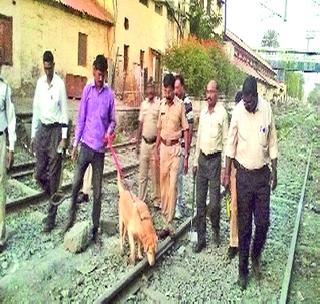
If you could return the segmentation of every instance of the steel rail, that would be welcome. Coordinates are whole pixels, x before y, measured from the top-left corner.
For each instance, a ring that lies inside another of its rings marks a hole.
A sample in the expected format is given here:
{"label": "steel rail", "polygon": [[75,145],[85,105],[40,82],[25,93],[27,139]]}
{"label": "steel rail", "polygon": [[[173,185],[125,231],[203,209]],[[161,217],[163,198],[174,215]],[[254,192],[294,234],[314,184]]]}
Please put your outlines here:
{"label": "steel rail", "polygon": [[[36,194],[30,196],[26,196],[13,201],[7,203],[6,206],[6,211],[9,212],[15,211],[29,206],[32,205],[36,204],[49,198],[47,194],[43,191]],[[139,164],[136,162],[133,164],[128,165],[123,168],[125,172],[126,173],[130,172],[138,168]],[[111,170],[113,171],[108,171],[103,174],[104,179],[105,178],[115,178],[117,175],[117,170]],[[72,183],[68,183],[68,184],[63,185],[60,190],[65,193],[71,191],[72,187]]]}
{"label": "steel rail", "polygon": [[[95,304],[103,304],[112,303],[121,297],[125,291],[128,286],[133,283],[147,270],[152,269],[149,265],[146,258],[145,258],[137,264],[132,270],[121,279],[113,286],[110,288],[103,294],[96,299]],[[156,254],[156,259],[157,261],[173,247],[178,239],[185,234],[185,233],[190,226],[192,217],[183,222],[177,230],[175,235],[171,237],[167,237],[163,242],[161,242]]]}
{"label": "steel rail", "polygon": [[310,166],[312,147],[309,153],[307,166],[306,168],[303,186],[302,188],[296,216],[293,234],[292,236],[286,268],[283,281],[282,283],[280,299],[279,304],[286,304],[287,302],[290,285],[291,281],[293,265],[294,261],[296,247],[297,241],[300,225],[304,204],[304,200],[305,192]]}

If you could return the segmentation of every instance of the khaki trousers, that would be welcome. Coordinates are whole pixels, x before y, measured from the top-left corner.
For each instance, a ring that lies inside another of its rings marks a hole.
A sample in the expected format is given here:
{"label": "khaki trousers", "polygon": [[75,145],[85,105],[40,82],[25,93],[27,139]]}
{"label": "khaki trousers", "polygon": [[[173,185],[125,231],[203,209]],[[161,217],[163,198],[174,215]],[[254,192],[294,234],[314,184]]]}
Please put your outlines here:
{"label": "khaki trousers", "polygon": [[180,154],[181,146],[178,144],[171,146],[167,146],[161,143],[160,150],[160,178],[161,200],[161,206],[162,212],[165,216],[168,224],[172,222],[175,214],[176,203],[177,189],[177,182]]}
{"label": "khaki trousers", "polygon": [[6,182],[7,178],[6,171],[6,138],[5,134],[4,134],[0,136],[0,243],[1,247],[5,243],[6,239],[5,218],[6,195]]}
{"label": "khaki trousers", "polygon": [[238,247],[238,234],[237,207],[237,202],[236,181],[236,170],[232,164],[231,174],[230,179],[231,202],[231,207],[230,228],[230,247]]}
{"label": "khaki trousers", "polygon": [[154,201],[155,206],[160,206],[160,170],[159,165],[156,164],[155,157],[155,144],[148,144],[142,139],[140,148],[139,171],[139,197],[142,201],[146,202],[147,186],[148,182],[149,168],[151,172],[151,178],[153,189],[153,196],[152,200]]}
{"label": "khaki trousers", "polygon": [[90,163],[87,169],[86,168],[85,174],[83,180],[82,192],[85,194],[89,194],[90,190],[91,190],[92,182],[92,167]]}

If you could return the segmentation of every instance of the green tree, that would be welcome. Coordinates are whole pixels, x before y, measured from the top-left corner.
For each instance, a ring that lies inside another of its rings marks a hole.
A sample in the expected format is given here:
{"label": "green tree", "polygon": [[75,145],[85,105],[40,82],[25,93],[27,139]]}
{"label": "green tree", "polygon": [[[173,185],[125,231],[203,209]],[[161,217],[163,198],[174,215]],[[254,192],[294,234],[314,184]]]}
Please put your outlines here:
{"label": "green tree", "polygon": [[214,79],[219,83],[220,91],[228,95],[234,95],[237,90],[242,83],[244,78],[244,73],[242,72],[228,60],[221,47],[215,41],[204,41],[200,43],[200,41],[193,39],[184,42],[179,46],[174,46],[168,49],[164,57],[164,63],[168,70],[180,73],[184,76],[187,89],[190,94],[198,97],[202,95],[207,84],[210,79]]}
{"label": "green tree", "polygon": [[212,69],[210,65],[210,59],[208,54],[203,47],[197,47],[189,43],[182,46],[175,46],[168,50],[167,51],[164,58],[165,65],[168,69],[177,73],[181,73],[185,77],[186,85],[190,94],[196,96],[202,96],[204,88],[206,84],[211,78],[212,73]]}
{"label": "green tree", "polygon": [[320,83],[316,83],[314,88],[309,94],[308,98],[308,102],[315,105],[320,105]]}
{"label": "green tree", "polygon": [[286,71],[285,74],[285,83],[287,87],[287,92],[288,96],[301,100],[303,99],[304,91],[303,86],[304,88],[304,78],[302,73],[300,72]]}
{"label": "green tree", "polygon": [[222,20],[222,16],[213,11],[208,15],[202,6],[199,0],[190,0],[190,6],[188,15],[190,26],[190,33],[200,39],[211,39],[209,38],[222,39],[219,35],[215,33],[215,28],[221,24]]}
{"label": "green tree", "polygon": [[264,35],[261,43],[262,47],[278,48],[279,46],[278,38],[279,34],[274,30],[268,30]]}

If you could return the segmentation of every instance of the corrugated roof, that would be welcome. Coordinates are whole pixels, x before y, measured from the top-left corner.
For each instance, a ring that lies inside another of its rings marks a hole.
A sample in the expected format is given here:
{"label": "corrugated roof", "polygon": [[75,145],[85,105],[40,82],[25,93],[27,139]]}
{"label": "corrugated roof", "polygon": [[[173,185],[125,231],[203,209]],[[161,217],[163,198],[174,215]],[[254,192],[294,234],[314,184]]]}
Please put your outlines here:
{"label": "corrugated roof", "polygon": [[228,37],[226,38],[228,38],[236,43],[241,47],[244,49],[259,61],[270,71],[275,74],[277,73],[272,69],[272,67],[268,62],[255,52],[240,38],[232,32],[229,30],[228,29],[225,35]]}
{"label": "corrugated roof", "polygon": [[114,23],[114,19],[111,13],[109,12],[98,3],[94,0],[52,0],[50,1],[55,2],[63,5],[64,6],[76,11],[87,15],[99,20],[112,24]]}
{"label": "corrugated roof", "polygon": [[279,83],[276,80],[261,74],[251,66],[238,59],[235,58],[234,60],[234,64],[244,72],[249,75],[253,76],[254,77],[262,82],[268,83],[270,85],[274,87],[279,87]]}

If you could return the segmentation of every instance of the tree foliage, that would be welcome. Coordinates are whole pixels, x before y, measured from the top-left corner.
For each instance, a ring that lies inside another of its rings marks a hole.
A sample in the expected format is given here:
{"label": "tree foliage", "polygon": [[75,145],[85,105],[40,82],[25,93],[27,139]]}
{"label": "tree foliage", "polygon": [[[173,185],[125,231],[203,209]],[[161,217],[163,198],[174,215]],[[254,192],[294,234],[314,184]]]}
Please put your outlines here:
{"label": "tree foliage", "polygon": [[287,87],[287,94],[291,97],[296,98],[300,100],[302,100],[304,95],[304,88],[303,90],[304,84],[304,78],[302,73],[298,72],[286,71],[285,74],[285,83]]}
{"label": "tree foliage", "polygon": [[222,21],[222,16],[213,11],[208,15],[203,8],[199,0],[190,0],[190,6],[188,15],[190,26],[190,33],[196,37],[200,39],[211,39],[209,38],[221,39],[221,37],[214,31],[217,26],[219,26]]}
{"label": "tree foliage", "polygon": [[278,48],[279,46],[278,38],[279,34],[274,30],[268,30],[264,35],[261,43],[262,47]]}
{"label": "tree foliage", "polygon": [[309,94],[308,98],[308,102],[315,105],[320,105],[320,83],[316,83],[314,88]]}
{"label": "tree foliage", "polygon": [[181,73],[184,77],[186,82],[186,86],[189,93],[195,96],[199,96],[203,95],[206,86],[209,80],[214,79],[218,82],[221,91],[228,95],[233,94],[238,90],[242,83],[244,78],[244,73],[242,72],[230,62],[224,53],[221,45],[217,42],[213,40],[199,42],[199,40],[192,38],[182,42],[180,46],[176,45],[168,49],[164,57],[164,63],[168,70],[178,73]]}

